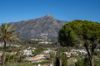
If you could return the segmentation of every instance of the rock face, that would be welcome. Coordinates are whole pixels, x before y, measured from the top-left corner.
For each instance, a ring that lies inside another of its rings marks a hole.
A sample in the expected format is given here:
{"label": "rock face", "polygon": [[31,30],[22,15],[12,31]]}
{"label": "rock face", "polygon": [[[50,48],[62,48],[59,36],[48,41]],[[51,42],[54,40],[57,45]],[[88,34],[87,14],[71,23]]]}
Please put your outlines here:
{"label": "rock face", "polygon": [[51,16],[45,16],[35,19],[33,19],[25,21],[22,21],[13,23],[17,28],[17,32],[19,32],[19,35],[21,39],[29,40],[33,38],[39,38],[41,34],[44,34],[42,33],[47,34],[48,34],[48,38],[53,40],[57,40],[58,35],[58,31],[60,30],[64,23],[64,21],[57,20]]}

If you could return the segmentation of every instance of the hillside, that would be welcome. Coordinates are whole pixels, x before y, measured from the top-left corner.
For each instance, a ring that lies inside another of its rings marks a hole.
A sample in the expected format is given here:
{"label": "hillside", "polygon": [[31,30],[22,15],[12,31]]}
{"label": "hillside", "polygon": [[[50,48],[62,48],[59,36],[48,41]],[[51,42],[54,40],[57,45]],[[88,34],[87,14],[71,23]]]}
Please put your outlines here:
{"label": "hillside", "polygon": [[19,32],[20,39],[29,40],[31,40],[33,38],[39,38],[41,33],[48,34],[48,38],[53,40],[57,40],[58,35],[58,31],[60,30],[63,25],[64,21],[62,21],[58,20],[51,16],[44,16],[39,18],[38,18],[25,21],[23,21],[12,23],[13,24],[17,27],[17,32]]}

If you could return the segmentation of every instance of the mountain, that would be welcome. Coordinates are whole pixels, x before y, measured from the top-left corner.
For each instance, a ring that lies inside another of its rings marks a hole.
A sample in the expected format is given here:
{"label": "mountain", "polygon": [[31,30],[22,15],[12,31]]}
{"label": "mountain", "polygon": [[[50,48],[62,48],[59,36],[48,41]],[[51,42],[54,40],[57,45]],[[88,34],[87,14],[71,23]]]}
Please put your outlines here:
{"label": "mountain", "polygon": [[57,40],[58,35],[58,31],[60,30],[64,23],[64,21],[58,20],[51,16],[47,16],[49,15],[38,18],[25,21],[23,21],[12,23],[15,27],[16,25],[17,31],[19,34],[20,39],[29,40],[33,39],[34,38],[39,38],[41,34],[48,34],[48,39],[55,40]]}

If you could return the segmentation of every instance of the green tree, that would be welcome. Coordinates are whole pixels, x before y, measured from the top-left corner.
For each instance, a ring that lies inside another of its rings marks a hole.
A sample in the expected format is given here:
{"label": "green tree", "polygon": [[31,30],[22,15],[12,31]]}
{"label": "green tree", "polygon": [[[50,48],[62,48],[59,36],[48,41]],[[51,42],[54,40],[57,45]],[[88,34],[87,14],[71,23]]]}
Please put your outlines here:
{"label": "green tree", "polygon": [[6,53],[4,52],[6,52],[6,48],[7,42],[11,42],[17,40],[18,38],[17,39],[17,34],[15,32],[15,27],[13,25],[9,24],[2,24],[0,27],[0,38],[1,42],[5,43],[2,45],[4,45],[3,48],[3,54],[2,61],[3,65],[4,65],[6,57]]}
{"label": "green tree", "polygon": [[63,26],[61,30],[59,32],[59,39],[58,39],[61,45],[61,46],[65,46],[69,47],[70,45],[70,47],[75,46],[80,46],[82,43],[82,47],[86,47],[85,48],[87,52],[90,66],[94,66],[94,62],[93,64],[94,60],[93,58],[95,50],[95,49],[100,40],[100,23],[90,21],[84,20],[76,20],[69,22]]}

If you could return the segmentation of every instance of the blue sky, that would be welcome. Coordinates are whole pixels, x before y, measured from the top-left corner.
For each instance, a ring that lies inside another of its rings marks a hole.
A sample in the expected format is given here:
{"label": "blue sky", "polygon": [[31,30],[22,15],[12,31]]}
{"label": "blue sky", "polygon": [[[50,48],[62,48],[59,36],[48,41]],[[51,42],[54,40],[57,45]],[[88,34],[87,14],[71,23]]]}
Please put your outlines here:
{"label": "blue sky", "polygon": [[64,20],[68,21],[78,19],[97,21],[100,22],[100,0],[0,0],[0,23],[18,21],[32,19],[47,15],[49,14],[49,15],[53,16],[57,19]]}

